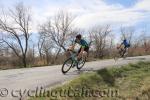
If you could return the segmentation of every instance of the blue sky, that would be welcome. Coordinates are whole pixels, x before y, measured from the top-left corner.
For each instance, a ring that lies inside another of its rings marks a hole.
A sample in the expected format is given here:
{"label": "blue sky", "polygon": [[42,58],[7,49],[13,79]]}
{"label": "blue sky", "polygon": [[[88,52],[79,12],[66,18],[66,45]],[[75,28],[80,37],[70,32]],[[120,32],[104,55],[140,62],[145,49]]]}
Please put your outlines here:
{"label": "blue sky", "polygon": [[[30,7],[31,7],[33,16],[34,23],[33,26],[33,31],[36,32],[37,32],[37,25],[43,23],[48,18],[55,15],[60,9],[63,10],[70,12],[73,15],[77,16],[74,21],[74,26],[78,28],[87,29],[96,25],[101,25],[110,24],[114,29],[115,30],[119,29],[119,27],[124,26],[130,26],[135,27],[136,30],[141,30],[146,27],[147,31],[150,27],[150,0],[0,0],[0,6],[4,8],[10,8],[18,2],[22,2],[26,5]],[[149,34],[150,31],[149,30],[147,34]]]}
{"label": "blue sky", "polygon": [[134,6],[137,2],[139,0],[105,0],[107,4],[111,4],[109,5],[114,4],[119,4],[126,7],[130,7]]}

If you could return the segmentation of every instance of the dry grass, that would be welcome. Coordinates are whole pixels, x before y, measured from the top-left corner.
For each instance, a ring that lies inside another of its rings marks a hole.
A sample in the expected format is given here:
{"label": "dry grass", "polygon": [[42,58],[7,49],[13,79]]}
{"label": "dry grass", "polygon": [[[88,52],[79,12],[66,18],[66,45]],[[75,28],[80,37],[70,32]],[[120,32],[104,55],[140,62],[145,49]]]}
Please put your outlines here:
{"label": "dry grass", "polygon": [[79,90],[86,86],[87,89],[94,90],[99,90],[110,89],[119,90],[118,95],[117,95],[113,97],[96,97],[90,96],[92,97],[81,96],[82,92],[79,92],[79,96],[75,97],[76,96],[71,97],[67,96],[66,97],[62,97],[58,94],[57,94],[54,96],[50,95],[50,97],[42,97],[32,98],[29,100],[150,100],[150,62],[139,62],[141,63],[134,64],[130,64],[126,66],[123,66],[119,68],[114,68],[98,70],[97,72],[93,72],[81,74],[80,77],[77,78],[68,83],[53,90],[58,91],[66,89],[66,90],[70,88],[74,90]]}

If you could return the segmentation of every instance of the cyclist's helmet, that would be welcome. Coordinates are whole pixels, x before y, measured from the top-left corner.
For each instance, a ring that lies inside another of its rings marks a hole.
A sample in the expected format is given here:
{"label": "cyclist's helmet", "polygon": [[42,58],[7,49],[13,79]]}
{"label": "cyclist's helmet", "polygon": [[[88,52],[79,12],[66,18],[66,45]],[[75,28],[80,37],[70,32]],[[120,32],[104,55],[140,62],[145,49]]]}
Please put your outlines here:
{"label": "cyclist's helmet", "polygon": [[125,39],[122,41],[126,42],[128,40]]}
{"label": "cyclist's helmet", "polygon": [[82,34],[78,34],[76,37],[76,39],[79,39],[80,40],[82,36],[80,35]]}

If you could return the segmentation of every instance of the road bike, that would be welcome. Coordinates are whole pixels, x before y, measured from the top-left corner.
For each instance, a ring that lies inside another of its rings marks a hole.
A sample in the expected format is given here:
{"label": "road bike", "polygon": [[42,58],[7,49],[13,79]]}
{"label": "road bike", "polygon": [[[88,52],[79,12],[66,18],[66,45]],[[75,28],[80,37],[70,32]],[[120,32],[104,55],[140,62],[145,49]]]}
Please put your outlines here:
{"label": "road bike", "polygon": [[68,50],[67,52],[69,53],[70,57],[66,60],[64,62],[62,66],[62,70],[61,68],[63,74],[65,74],[72,68],[76,66],[76,67],[79,71],[84,65],[86,61],[86,57],[83,57],[79,60],[77,60],[77,57],[78,53],[72,50]]}
{"label": "road bike", "polygon": [[115,61],[119,59],[117,58],[124,58],[124,60],[127,56],[127,48],[118,48],[118,46],[116,52],[114,52],[114,59]]}

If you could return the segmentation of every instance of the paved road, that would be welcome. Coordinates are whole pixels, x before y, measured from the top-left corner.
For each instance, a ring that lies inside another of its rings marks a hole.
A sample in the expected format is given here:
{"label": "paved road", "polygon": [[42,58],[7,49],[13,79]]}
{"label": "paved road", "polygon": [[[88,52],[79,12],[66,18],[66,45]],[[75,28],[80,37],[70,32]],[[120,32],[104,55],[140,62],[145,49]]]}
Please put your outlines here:
{"label": "paved road", "polygon": [[[38,94],[37,96],[39,96],[39,93],[40,90],[45,90],[43,89],[39,89],[42,87],[44,88],[56,86],[56,85],[61,84],[67,81],[72,79],[80,74],[76,69],[77,68],[72,68],[68,74],[67,75],[63,75],[61,72],[61,65],[57,65],[55,66],[40,67],[34,68],[26,68],[18,69],[4,70],[0,71],[0,100],[18,100],[22,97],[22,99],[21,100],[25,99],[24,98],[21,96],[29,93],[31,96],[36,93]],[[150,61],[150,55],[146,56],[130,57],[129,57],[125,59],[120,59],[117,61],[116,62],[112,59],[99,61],[87,62],[81,71],[82,72],[92,71],[106,67],[114,66],[115,67],[126,64],[131,63],[135,63],[139,61]],[[12,95],[14,96],[16,97],[12,97]],[[8,95],[7,96],[7,97],[4,96]],[[37,90],[38,92],[36,92]],[[2,97],[3,96],[5,97]]]}

